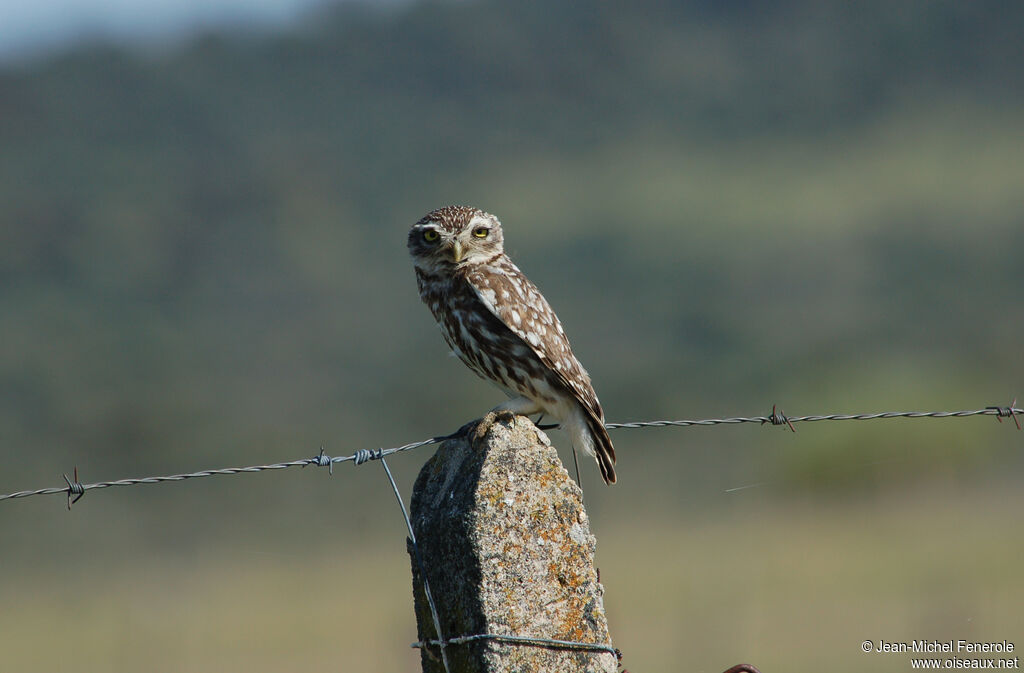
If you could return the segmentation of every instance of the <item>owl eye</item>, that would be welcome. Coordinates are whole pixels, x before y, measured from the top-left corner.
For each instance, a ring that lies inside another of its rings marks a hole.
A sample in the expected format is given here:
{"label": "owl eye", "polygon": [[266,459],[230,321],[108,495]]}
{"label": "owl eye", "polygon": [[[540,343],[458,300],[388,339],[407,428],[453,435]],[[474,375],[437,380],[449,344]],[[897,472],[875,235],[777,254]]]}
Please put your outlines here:
{"label": "owl eye", "polygon": [[485,227],[477,227],[472,232],[475,237],[480,238],[486,238],[489,233],[489,229]]}
{"label": "owl eye", "polygon": [[440,238],[438,231],[434,229],[428,229],[423,232],[422,236],[424,241],[431,243],[435,242]]}

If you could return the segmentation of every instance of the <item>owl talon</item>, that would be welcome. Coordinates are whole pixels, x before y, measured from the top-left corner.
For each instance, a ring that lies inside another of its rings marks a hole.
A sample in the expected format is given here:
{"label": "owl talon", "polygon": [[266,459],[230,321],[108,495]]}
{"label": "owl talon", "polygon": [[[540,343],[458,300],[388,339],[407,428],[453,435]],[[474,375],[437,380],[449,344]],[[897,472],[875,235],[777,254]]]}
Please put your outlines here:
{"label": "owl talon", "polygon": [[515,418],[517,415],[514,411],[510,410],[498,410],[494,412],[494,416],[496,421],[501,421],[510,423],[514,422]]}

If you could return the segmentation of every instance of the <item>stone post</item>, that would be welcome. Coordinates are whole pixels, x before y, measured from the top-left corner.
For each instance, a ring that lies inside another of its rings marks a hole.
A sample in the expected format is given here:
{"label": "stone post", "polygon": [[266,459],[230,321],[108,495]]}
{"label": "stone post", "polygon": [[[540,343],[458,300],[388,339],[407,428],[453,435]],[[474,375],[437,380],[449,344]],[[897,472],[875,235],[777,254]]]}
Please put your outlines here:
{"label": "stone post", "polygon": [[[466,425],[455,437],[443,443],[421,471],[414,486],[411,505],[412,524],[445,639],[487,634],[591,643],[611,647],[602,595],[593,560],[596,542],[590,531],[581,491],[567,473],[545,434],[526,417],[490,414],[482,420]],[[451,673],[542,671],[614,673],[619,665],[613,652],[503,641],[486,638],[447,644],[446,655]],[[424,591],[419,564],[410,545],[419,640],[424,643],[439,638]],[[421,648],[423,673],[444,673],[440,647],[434,645]]]}

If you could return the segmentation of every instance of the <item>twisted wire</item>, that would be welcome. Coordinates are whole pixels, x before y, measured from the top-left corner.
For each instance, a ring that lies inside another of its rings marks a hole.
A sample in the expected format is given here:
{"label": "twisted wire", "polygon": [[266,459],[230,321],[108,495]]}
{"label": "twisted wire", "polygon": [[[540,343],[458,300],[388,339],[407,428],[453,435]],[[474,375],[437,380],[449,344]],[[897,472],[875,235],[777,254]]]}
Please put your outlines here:
{"label": "twisted wire", "polygon": [[610,645],[594,643],[534,637],[493,634],[476,634],[451,638],[444,641],[438,640],[431,640],[412,643],[411,648],[422,648],[428,646],[437,646],[441,647],[468,643],[476,641],[487,640],[509,644],[593,652],[602,654],[606,653],[614,655],[617,659],[621,659],[621,652]]}
{"label": "twisted wire", "polygon": [[406,524],[410,542],[414,551],[414,557],[420,572],[425,595],[437,635],[440,640],[436,641],[440,647],[441,659],[445,672],[450,673],[450,667],[446,650],[448,642],[444,640],[439,613],[429,583],[426,571],[409,515],[396,483],[386,461],[382,457],[380,461],[396,497]]}
{"label": "twisted wire", "polygon": [[64,474],[67,485],[62,487],[54,487],[0,494],[0,501],[42,495],[64,493],[76,496],[71,502],[76,502],[86,491],[121,486],[131,486],[182,481],[199,478],[253,473],[312,465],[329,468],[333,474],[333,464],[351,462],[355,465],[360,465],[370,460],[377,460],[401,452],[408,451],[428,445],[442,442],[450,436],[438,436],[392,448],[375,450],[361,449],[352,455],[331,457],[321,453],[317,456],[279,463],[203,470],[195,472],[171,475],[124,479],[84,484],[78,482],[77,467],[73,482]]}
{"label": "twisted wire", "polygon": [[[76,468],[73,480],[64,475],[66,486],[19,491],[0,495],[0,501],[43,495],[64,494],[68,496],[69,507],[88,491],[113,487],[176,482],[200,478],[253,473],[312,465],[329,468],[331,475],[335,464],[349,462],[358,466],[370,461],[445,441],[459,434],[455,433],[412,442],[396,447],[375,450],[361,449],[348,456],[325,456],[322,446],[318,456],[279,463],[203,470],[191,473],[123,479],[85,484],[79,482]],[[1008,406],[992,406],[974,410],[948,411],[890,411],[873,413],[788,416],[774,408],[771,415],[693,420],[664,420],[606,423],[608,430],[626,429],[730,425],[747,423],[785,425],[792,429],[794,424],[803,422],[869,420],[900,418],[960,418],[976,416],[994,416],[1001,422],[1002,418],[1012,418],[1017,428],[1022,429],[1018,416],[1024,415],[1024,409],[1018,408],[1015,400]],[[558,426],[547,424],[539,426],[545,430]]]}
{"label": "twisted wire", "polygon": [[871,413],[792,416],[781,416],[781,423],[775,415],[695,420],[665,420],[613,423],[606,424],[607,429],[632,429],[648,427],[684,427],[750,423],[764,424],[768,423],[777,424],[808,422],[823,421],[868,420],[899,418],[958,418],[984,415],[1015,418],[1019,414],[1024,414],[1024,410],[1013,406],[1008,407],[987,407],[983,409],[958,411],[910,411],[898,412],[894,411]]}

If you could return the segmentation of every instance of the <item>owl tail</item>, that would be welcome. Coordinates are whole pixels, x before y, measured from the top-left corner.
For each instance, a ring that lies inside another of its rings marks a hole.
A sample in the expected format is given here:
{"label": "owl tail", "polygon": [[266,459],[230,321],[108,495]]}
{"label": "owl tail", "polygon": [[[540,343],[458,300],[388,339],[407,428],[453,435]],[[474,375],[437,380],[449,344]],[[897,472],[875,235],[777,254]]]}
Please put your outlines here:
{"label": "owl tail", "polygon": [[587,418],[587,425],[594,443],[595,455],[605,483],[610,485],[616,483],[616,475],[614,467],[616,459],[613,445],[604,424],[598,419],[588,413]]}
{"label": "owl tail", "polygon": [[581,405],[576,405],[576,407],[563,424],[563,428],[569,432],[575,449],[580,449],[595,458],[600,468],[605,483],[612,484],[616,482],[616,476],[614,468],[615,460],[615,452],[610,438],[602,420],[595,413]]}

